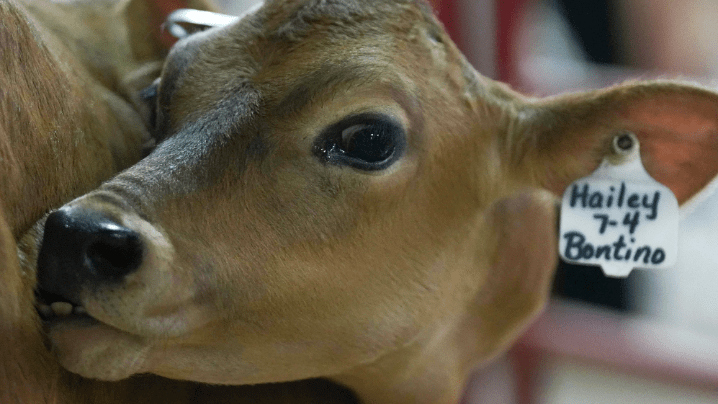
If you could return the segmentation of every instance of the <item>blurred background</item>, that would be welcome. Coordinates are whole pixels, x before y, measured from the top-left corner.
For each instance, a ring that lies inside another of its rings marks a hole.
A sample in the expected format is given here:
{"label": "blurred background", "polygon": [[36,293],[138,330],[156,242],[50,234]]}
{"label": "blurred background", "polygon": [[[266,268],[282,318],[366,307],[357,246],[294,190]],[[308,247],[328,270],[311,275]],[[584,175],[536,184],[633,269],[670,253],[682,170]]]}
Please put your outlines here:
{"label": "blurred background", "polygon": [[[477,371],[468,388],[463,404],[496,403],[538,404],[589,403],[718,403],[718,194],[716,181],[682,207],[679,262],[673,270],[661,272],[634,271],[627,280],[606,279],[599,269],[561,264],[556,278],[554,296],[546,311],[531,327],[510,352],[485,369]],[[510,83],[516,90],[535,95],[549,95],[563,92],[603,87],[632,78],[683,78],[711,85],[718,79],[718,0],[433,0],[434,7],[454,40],[482,75]],[[216,0],[230,14],[240,14],[259,1],[254,0]]]}

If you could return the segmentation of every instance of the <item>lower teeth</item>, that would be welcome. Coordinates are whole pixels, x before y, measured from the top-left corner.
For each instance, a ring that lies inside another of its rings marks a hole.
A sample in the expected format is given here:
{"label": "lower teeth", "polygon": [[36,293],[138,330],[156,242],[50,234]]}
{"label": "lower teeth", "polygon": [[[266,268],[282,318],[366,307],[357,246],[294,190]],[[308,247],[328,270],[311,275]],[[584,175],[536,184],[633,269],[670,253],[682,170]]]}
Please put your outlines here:
{"label": "lower teeth", "polygon": [[57,316],[65,317],[71,314],[73,310],[73,308],[72,304],[65,302],[55,302],[50,305],[51,308]]}
{"label": "lower teeth", "polygon": [[49,305],[43,304],[39,304],[37,307],[39,313],[43,318],[62,317],[66,317],[72,314],[79,315],[88,315],[87,311],[84,307],[80,306],[74,306],[70,303],[66,302],[55,302]]}

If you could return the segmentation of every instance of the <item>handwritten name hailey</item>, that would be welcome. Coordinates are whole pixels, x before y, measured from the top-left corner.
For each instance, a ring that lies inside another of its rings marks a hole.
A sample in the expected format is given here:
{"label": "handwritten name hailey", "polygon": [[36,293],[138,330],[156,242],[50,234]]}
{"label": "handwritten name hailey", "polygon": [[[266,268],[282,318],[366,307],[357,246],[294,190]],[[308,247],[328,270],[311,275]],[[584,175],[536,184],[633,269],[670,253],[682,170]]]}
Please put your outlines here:
{"label": "handwritten name hailey", "polygon": [[656,190],[652,197],[647,193],[642,194],[636,193],[629,193],[627,196],[627,189],[626,184],[622,182],[617,194],[614,186],[610,187],[610,192],[606,195],[600,191],[591,191],[588,183],[584,184],[580,190],[578,185],[574,184],[571,191],[570,207],[574,208],[579,203],[582,208],[597,209],[610,208],[615,207],[620,209],[625,206],[629,208],[636,209],[643,208],[648,209],[651,213],[645,217],[653,221],[658,215],[658,208],[661,192]]}
{"label": "handwritten name hailey", "polygon": [[[562,235],[567,240],[563,256],[572,260],[601,259],[609,261],[638,262],[641,258],[644,263],[660,264],[666,260],[666,254],[664,249],[646,245],[635,247],[636,238],[631,237],[627,240],[622,234],[614,243],[599,245],[595,245],[587,241],[587,237],[582,233],[575,230]],[[625,183],[621,183],[620,188],[610,187],[608,193],[597,190],[592,190],[587,182],[582,186],[575,184],[571,188],[570,204],[571,208],[618,210],[624,208],[648,211],[644,218],[655,221],[659,214],[660,190],[652,193],[641,193],[629,192]],[[638,216],[635,212],[631,220],[628,212],[624,224],[632,223],[631,235],[638,223]],[[603,230],[608,221],[604,221]],[[611,224],[618,223],[611,220]]]}

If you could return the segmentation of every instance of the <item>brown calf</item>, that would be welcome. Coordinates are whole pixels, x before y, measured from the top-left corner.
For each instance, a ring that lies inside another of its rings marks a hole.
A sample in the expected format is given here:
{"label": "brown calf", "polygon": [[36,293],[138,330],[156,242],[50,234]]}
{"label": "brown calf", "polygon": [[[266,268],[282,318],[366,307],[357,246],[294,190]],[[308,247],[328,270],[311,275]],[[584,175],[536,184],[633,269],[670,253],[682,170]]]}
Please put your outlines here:
{"label": "brown calf", "polygon": [[126,403],[132,383],[110,387],[107,383],[88,383],[61,370],[44,345],[40,330],[40,322],[34,307],[34,277],[20,271],[16,248],[17,239],[47,211],[98,186],[102,181],[139,160],[142,155],[142,145],[151,139],[136,95],[158,75],[166,50],[150,31],[150,14],[143,11],[150,3],[140,0],[113,2],[76,1],[54,2],[25,0],[20,2],[3,0],[0,4],[0,196],[0,403],[59,403],[102,402],[104,397]]}
{"label": "brown calf", "polygon": [[40,307],[73,307],[74,315],[52,309],[45,318],[51,341],[63,367],[87,377],[116,381],[143,372],[171,378],[232,385],[272,383],[323,377],[347,387],[364,403],[444,403],[457,401],[468,372],[504,349],[545,303],[556,260],[555,197],[573,180],[589,174],[611,150],[612,137],[630,130],[640,138],[646,168],[685,201],[718,172],[718,94],[706,88],[675,82],[630,83],[606,90],[542,99],[527,98],[481,76],[470,67],[423,2],[408,0],[274,0],[239,22],[185,37],[170,52],[157,87],[155,134],[162,142],[148,157],[105,184],[48,216],[38,257]]}

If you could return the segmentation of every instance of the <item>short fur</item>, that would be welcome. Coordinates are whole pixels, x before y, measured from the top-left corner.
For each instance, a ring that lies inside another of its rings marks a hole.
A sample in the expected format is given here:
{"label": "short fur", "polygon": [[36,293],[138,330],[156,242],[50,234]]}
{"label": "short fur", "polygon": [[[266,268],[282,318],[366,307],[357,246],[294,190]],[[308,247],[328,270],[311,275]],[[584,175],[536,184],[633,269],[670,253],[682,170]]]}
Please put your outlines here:
{"label": "short fur", "polygon": [[[263,396],[278,399],[279,383],[322,377],[347,388],[363,403],[456,403],[468,373],[506,348],[546,302],[556,261],[556,196],[573,180],[590,173],[610,150],[611,138],[628,130],[638,135],[647,169],[685,201],[718,173],[718,95],[710,89],[678,82],[629,83],[605,90],[541,99],[526,98],[475,73],[422,2],[409,1],[274,0],[240,22],[181,39],[168,56],[161,78],[156,136],[163,141],[147,158],[62,209],[79,217],[100,215],[140,235],[144,250],[142,263],[119,282],[79,282],[59,287],[68,299],[84,306],[98,322],[88,328],[69,321],[54,322],[49,337],[63,367],[88,377],[117,381],[142,372],[183,380],[232,385],[259,384]],[[317,157],[314,146],[326,129],[347,117],[367,112],[386,115],[401,125],[407,137],[403,156],[387,169],[374,172],[328,163]],[[43,280],[85,268],[81,265],[37,268]],[[299,392],[286,400],[300,400]]]}
{"label": "short fur", "polygon": [[[198,386],[151,378],[142,378],[115,384],[84,380],[61,369],[56,360],[46,348],[34,304],[34,278],[32,273],[22,272],[19,265],[32,266],[22,255],[18,261],[16,240],[49,210],[98,186],[104,180],[142,158],[143,146],[151,138],[136,95],[140,89],[150,84],[161,68],[161,62],[167,51],[150,36],[131,39],[127,21],[139,28],[149,15],[134,13],[131,9],[142,5],[140,1],[106,2],[51,2],[27,0],[19,2],[2,0],[0,6],[0,158],[0,316],[0,402],[4,404],[79,403],[156,403],[182,396],[189,403]],[[146,33],[155,32],[147,26],[143,26]]]}

